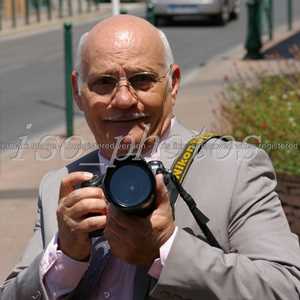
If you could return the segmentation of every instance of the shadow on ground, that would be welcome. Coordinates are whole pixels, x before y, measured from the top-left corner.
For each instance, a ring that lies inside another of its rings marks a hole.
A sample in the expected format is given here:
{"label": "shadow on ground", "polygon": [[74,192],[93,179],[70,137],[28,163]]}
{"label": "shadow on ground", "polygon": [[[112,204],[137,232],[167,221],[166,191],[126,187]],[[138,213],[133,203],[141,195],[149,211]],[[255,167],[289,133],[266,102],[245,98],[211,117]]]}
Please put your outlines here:
{"label": "shadow on ground", "polygon": [[279,58],[288,59],[295,58],[295,56],[299,56],[300,59],[300,31],[298,31],[290,37],[286,39],[281,41],[265,51],[263,54],[266,58],[270,57],[273,58]]}

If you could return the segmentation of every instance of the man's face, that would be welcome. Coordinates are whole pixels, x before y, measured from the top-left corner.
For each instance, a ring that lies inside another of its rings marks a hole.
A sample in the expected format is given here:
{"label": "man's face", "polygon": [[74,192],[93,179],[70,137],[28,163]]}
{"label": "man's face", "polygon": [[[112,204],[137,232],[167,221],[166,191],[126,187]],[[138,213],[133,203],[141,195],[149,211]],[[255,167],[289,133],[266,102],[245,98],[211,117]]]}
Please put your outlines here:
{"label": "man's face", "polygon": [[[102,38],[100,44],[98,39],[89,39],[84,56],[84,83],[81,87],[81,95],[76,99],[79,106],[84,113],[90,128],[93,133],[103,155],[110,157],[114,149],[110,146],[115,144],[118,138],[122,137],[122,147],[118,154],[127,154],[131,144],[138,145],[147,132],[147,136],[162,136],[169,126],[172,115],[172,110],[178,86],[172,84],[173,69],[177,67],[166,66],[164,50],[161,45],[153,45],[153,39],[149,40],[133,31],[122,31]],[[146,146],[151,147],[154,141],[148,138]],[[116,82],[116,87],[112,88]],[[131,82],[130,86],[127,81]]]}

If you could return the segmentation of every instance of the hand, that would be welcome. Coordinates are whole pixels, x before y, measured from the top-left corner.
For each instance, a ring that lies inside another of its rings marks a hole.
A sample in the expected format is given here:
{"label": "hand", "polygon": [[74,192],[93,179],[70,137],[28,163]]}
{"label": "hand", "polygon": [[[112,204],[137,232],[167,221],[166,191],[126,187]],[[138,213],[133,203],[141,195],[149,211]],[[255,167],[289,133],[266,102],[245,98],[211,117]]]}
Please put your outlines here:
{"label": "hand", "polygon": [[170,237],[175,230],[175,226],[172,213],[172,209],[170,204],[169,195],[166,187],[164,184],[162,174],[156,176],[157,207],[148,217],[142,217],[125,214],[112,205],[108,205],[107,222],[104,232],[104,234],[110,245],[113,255],[131,264],[139,265],[147,267],[150,267],[154,260],[154,259],[159,257],[159,249]]}
{"label": "hand", "polygon": [[75,189],[74,186],[92,178],[92,173],[82,172],[74,172],[63,178],[60,188],[60,197],[57,212],[59,248],[68,256],[76,260],[86,260],[90,257],[91,245],[89,234],[92,231],[105,228],[106,222],[106,212],[107,208],[106,201],[103,191],[97,187],[88,187],[79,189]]}

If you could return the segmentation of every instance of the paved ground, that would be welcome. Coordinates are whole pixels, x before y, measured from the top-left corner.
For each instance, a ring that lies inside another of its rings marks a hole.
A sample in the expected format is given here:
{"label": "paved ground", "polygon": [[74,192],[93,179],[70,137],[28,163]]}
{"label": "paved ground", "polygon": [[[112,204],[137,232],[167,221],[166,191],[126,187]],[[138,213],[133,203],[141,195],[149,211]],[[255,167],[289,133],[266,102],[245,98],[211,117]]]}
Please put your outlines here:
{"label": "paved ground", "polygon": [[[0,194],[0,282],[4,279],[11,268],[18,260],[31,234],[35,216],[35,200],[39,182],[41,178],[48,170],[60,167],[67,163],[70,159],[75,159],[75,153],[64,145],[60,150],[41,150],[27,149],[17,153],[13,152],[2,154],[0,162],[1,181]],[[198,69],[184,79],[182,88],[177,100],[176,113],[178,117],[185,125],[194,129],[205,127],[209,129],[220,128],[216,121],[214,110],[218,108],[220,94],[224,88],[224,79],[230,78],[234,79],[237,73],[247,75],[250,68],[254,67],[270,69],[270,65],[276,71],[276,62],[258,62],[240,61],[244,54],[243,48],[239,47],[214,59],[204,67]],[[85,124],[82,119],[76,119],[75,134],[80,137],[86,142],[92,142],[93,140]],[[64,128],[58,128],[48,134],[56,138],[56,144],[63,144]],[[31,141],[30,145],[34,146],[39,140],[38,136],[35,141]],[[283,34],[277,37],[277,40],[283,40]]]}

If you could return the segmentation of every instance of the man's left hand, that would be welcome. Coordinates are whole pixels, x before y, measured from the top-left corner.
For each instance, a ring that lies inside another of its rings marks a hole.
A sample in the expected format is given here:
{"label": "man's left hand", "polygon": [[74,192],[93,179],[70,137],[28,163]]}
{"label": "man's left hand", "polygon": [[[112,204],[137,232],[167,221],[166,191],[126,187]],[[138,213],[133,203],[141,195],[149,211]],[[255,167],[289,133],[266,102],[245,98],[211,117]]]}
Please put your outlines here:
{"label": "man's left hand", "polygon": [[125,214],[112,205],[108,205],[107,222],[105,229],[104,234],[108,241],[113,255],[131,264],[150,267],[155,259],[159,257],[159,249],[171,236],[175,230],[175,226],[172,213],[172,209],[169,198],[169,194],[163,180],[163,176],[160,174],[156,176],[156,189],[157,195],[156,204],[156,208],[148,217],[141,217]]}

